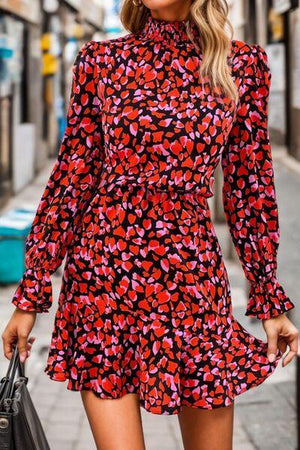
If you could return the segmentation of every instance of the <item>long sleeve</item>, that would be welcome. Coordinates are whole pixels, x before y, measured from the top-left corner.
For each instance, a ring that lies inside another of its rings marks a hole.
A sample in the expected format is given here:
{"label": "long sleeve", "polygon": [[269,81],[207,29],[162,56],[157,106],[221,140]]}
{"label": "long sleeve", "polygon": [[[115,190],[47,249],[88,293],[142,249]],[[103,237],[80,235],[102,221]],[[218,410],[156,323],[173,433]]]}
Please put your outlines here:
{"label": "long sleeve", "polygon": [[265,50],[257,44],[251,44],[240,48],[239,54],[234,57],[234,62],[241,77],[239,87],[239,100],[233,125],[230,131],[227,144],[223,150],[221,162],[224,178],[222,195],[225,215],[235,247],[243,268],[246,277],[250,284],[248,305],[245,314],[260,319],[267,319],[286,312],[295,306],[288,297],[277,278],[277,256],[280,233],[276,195],[274,180],[274,173],[268,126],[268,103],[271,81],[271,74]]}
{"label": "long sleeve", "polygon": [[61,264],[67,251],[68,246],[72,240],[76,226],[79,222],[97,185],[103,162],[103,149],[100,123],[101,119],[101,104],[98,92],[98,67],[96,63],[96,41],[89,41],[81,48],[76,57],[73,67],[72,87],[67,115],[67,124],[58,155],[48,181],[41,198],[29,233],[26,240],[25,263],[25,271],[12,299],[12,303],[19,308],[27,311],[48,312],[52,302],[52,288],[50,276]]}

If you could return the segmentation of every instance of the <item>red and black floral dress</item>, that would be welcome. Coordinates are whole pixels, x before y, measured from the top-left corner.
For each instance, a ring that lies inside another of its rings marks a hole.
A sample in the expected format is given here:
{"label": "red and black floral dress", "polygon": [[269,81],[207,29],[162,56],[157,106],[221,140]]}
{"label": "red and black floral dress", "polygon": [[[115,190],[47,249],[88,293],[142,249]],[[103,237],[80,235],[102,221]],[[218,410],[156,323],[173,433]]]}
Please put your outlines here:
{"label": "red and black floral dress", "polygon": [[220,161],[224,174],[223,195],[224,209],[230,232],[250,287],[246,315],[260,319],[274,317],[294,307],[276,278],[279,227],[272,160],[267,125],[267,107],[271,76],[266,54],[261,46],[233,40],[229,60],[240,97],[237,105],[217,89],[212,92],[206,79],[203,88],[197,77],[201,58],[197,26],[184,21],[166,21],[153,18],[149,13],[141,30],[118,38],[87,42],[78,53],[73,70],[73,82],[66,130],[57,159],[39,204],[26,247],[26,270],[12,300],[15,306],[28,311],[47,312],[52,302],[51,275],[66,259],[47,365],[44,370],[53,380],[68,381],[67,388],[71,390],[91,390],[101,398],[118,398],[127,393],[139,393],[141,407],[156,414],[178,414],[182,405],[210,409],[231,404],[235,396],[263,382],[274,370],[281,356],[279,349],[275,363],[267,362],[267,343],[250,334],[232,315],[230,286],[219,243],[212,223],[208,200],[213,194],[214,172]]}

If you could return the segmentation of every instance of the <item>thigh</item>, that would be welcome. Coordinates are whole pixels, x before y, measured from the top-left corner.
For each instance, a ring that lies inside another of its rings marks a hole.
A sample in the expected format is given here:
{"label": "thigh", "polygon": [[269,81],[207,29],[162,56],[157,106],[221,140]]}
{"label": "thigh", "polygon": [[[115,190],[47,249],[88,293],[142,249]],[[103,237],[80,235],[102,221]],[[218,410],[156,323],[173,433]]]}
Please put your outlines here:
{"label": "thigh", "polygon": [[129,393],[118,399],[101,399],[95,395],[94,391],[85,390],[81,390],[81,396],[96,444],[98,450],[145,450],[145,446],[142,426],[142,422],[139,401],[139,397],[137,394]]}
{"label": "thigh", "polygon": [[210,410],[197,408],[183,407],[181,412],[178,414],[178,418],[185,450],[232,450],[233,432],[234,408],[234,404],[231,405]]}

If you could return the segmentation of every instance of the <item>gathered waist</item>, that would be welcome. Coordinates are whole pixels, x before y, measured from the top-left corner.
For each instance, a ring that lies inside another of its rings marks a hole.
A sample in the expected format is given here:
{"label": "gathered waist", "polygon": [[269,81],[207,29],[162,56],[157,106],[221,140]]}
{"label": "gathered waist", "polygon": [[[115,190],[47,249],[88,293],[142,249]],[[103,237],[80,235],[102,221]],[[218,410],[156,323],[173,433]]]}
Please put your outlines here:
{"label": "gathered waist", "polygon": [[143,183],[139,184],[136,182],[125,180],[121,183],[119,179],[119,183],[113,182],[102,183],[97,190],[100,196],[115,198],[116,201],[125,202],[134,202],[137,206],[144,200],[146,200],[154,205],[157,204],[163,204],[167,207],[168,202],[174,203],[174,202],[178,201],[190,208],[208,210],[208,204],[207,197],[200,192],[192,190],[189,191],[181,189],[163,189],[159,186],[152,184]]}
{"label": "gathered waist", "polygon": [[149,200],[162,199],[185,199],[196,205],[207,205],[207,199],[213,196],[211,188],[212,183],[207,184],[207,183],[190,184],[178,185],[171,183],[163,184],[159,178],[159,180],[151,178],[136,177],[112,174],[105,173],[101,178],[98,188],[103,195],[119,195],[124,196],[124,194],[137,192],[144,193],[143,197],[146,195]]}

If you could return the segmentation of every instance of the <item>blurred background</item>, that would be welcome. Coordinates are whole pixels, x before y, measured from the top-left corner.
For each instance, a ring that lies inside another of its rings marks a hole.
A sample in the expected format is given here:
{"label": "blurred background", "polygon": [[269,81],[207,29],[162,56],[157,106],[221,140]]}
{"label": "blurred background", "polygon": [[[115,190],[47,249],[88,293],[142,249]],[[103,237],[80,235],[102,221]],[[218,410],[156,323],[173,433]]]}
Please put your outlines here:
{"label": "blurred background", "polygon": [[[53,166],[64,131],[71,86],[72,66],[79,48],[89,39],[100,40],[127,34],[119,20],[120,0],[0,0],[0,332],[2,332],[14,308],[10,301],[24,270],[24,243],[39,200]],[[272,73],[272,83],[269,106],[269,128],[273,152],[281,234],[278,262],[278,276],[290,298],[297,306],[300,287],[299,277],[300,248],[300,204],[300,10],[298,0],[235,0],[230,2],[230,17],[235,29],[234,38],[262,45],[267,52]],[[260,386],[241,395],[236,401],[234,448],[238,450],[293,450],[298,448],[299,424],[298,405],[299,361],[295,359],[285,368],[278,366],[273,376]],[[67,391],[65,383],[51,381],[43,371],[46,360],[54,319],[62,272],[61,268],[52,276],[54,301],[50,314],[38,314],[33,334],[37,338],[26,366],[29,379],[29,388],[53,450],[91,450],[95,448],[78,392]],[[221,199],[222,174],[219,167],[216,172],[215,193],[210,206],[230,277],[234,314],[244,327],[259,338],[266,338],[260,321],[245,316],[248,287],[231,241],[224,217]],[[142,410],[147,449],[164,450],[182,449],[177,418],[153,415]],[[300,308],[295,308],[288,315],[298,328],[300,324]],[[4,376],[9,364],[0,350],[0,377]]]}

